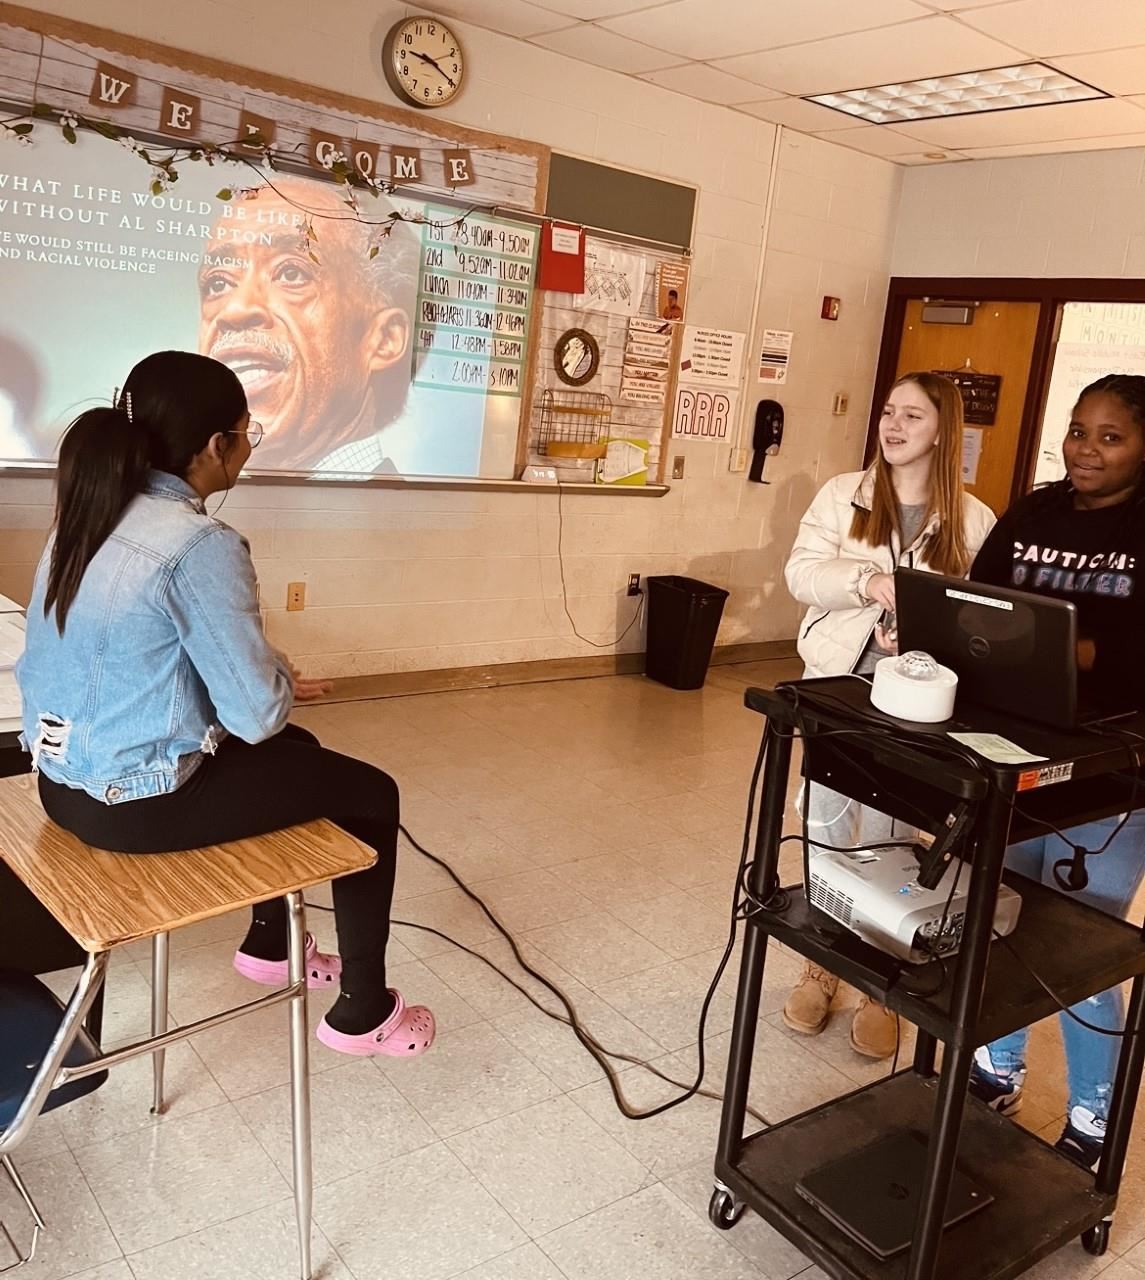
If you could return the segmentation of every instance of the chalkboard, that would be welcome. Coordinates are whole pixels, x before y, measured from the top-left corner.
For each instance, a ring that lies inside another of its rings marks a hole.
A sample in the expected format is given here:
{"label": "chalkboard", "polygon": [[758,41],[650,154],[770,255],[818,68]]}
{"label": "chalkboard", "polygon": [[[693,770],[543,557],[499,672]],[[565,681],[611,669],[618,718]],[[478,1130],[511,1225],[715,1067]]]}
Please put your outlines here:
{"label": "chalkboard", "polygon": [[694,188],[555,153],[551,157],[546,215],[562,221],[687,249],[691,248],[696,199]]}

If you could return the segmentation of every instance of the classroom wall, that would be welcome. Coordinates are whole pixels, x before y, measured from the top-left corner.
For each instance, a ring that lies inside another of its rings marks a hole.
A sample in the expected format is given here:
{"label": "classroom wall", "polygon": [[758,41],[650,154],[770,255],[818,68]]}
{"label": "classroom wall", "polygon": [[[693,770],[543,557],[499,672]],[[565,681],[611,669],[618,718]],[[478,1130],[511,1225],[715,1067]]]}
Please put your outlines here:
{"label": "classroom wall", "polygon": [[1133,277],[1145,276],[1145,226],[1141,223],[1145,199],[1145,148],[1125,148],[1084,153],[1003,158],[908,169],[905,173],[893,261],[894,276]]}
{"label": "classroom wall", "polygon": [[[860,462],[889,269],[901,171],[884,161],[790,133],[781,137],[768,253],[760,260],[775,130],[773,126],[460,23],[472,78],[448,118],[610,163],[692,183],[700,188],[688,322],[748,330],[763,265],[759,326],[796,330],[789,384],[768,393],[750,375],[747,398],[775,395],[787,410],[787,432],[781,454],[768,462],[765,487],[728,472],[729,448],[696,442],[669,450],[686,456],[685,475],[665,498],[595,495],[542,494],[407,492],[346,487],[241,486],[229,495],[222,515],[251,538],[272,639],[314,673],[341,676],[564,657],[601,651],[573,636],[562,606],[558,532],[563,515],[564,578],[578,631],[608,648],[633,616],[623,588],[629,573],[687,573],[732,589],[719,641],[726,643],[790,638],[798,615],[782,587],[781,570],[797,521],[818,483]],[[319,10],[302,0],[204,0],[189,6],[153,5],[137,0],[87,0],[84,21],[392,104],[377,64],[383,33],[408,8],[383,1],[369,10],[351,0],[326,0]],[[49,481],[0,479],[0,591],[24,600],[50,515]],[[307,581],[307,610],[285,613],[286,583]],[[824,292],[844,299],[839,322],[818,319]],[[837,390],[850,396],[849,414],[833,418],[829,407]],[[74,16],[72,0],[43,0],[41,10]],[[618,648],[642,649],[641,629],[632,629]],[[122,372],[108,370],[109,389]]]}

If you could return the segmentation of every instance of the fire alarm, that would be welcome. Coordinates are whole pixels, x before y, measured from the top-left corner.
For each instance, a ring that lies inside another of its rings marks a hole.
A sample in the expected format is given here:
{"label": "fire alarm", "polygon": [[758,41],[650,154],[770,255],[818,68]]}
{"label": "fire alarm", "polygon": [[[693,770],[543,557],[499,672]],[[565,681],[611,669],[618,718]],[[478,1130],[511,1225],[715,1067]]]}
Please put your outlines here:
{"label": "fire alarm", "polygon": [[824,296],[822,301],[821,314],[821,318],[828,320],[834,321],[839,318],[841,301],[838,297]]}

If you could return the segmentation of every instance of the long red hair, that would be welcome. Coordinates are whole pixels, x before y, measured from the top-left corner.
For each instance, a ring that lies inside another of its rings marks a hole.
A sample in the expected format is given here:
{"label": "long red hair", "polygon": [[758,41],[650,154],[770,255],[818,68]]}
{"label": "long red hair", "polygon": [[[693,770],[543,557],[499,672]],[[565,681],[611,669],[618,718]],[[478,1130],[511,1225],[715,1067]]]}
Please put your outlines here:
{"label": "long red hair", "polygon": [[[931,372],[912,372],[898,378],[891,389],[907,384],[917,385],[935,407],[938,415],[938,434],[931,461],[930,490],[926,519],[937,514],[939,524],[923,545],[921,552],[931,570],[947,576],[963,576],[971,562],[965,532],[964,489],[961,466],[963,427],[963,408],[960,392],[951,379]],[[851,537],[875,546],[889,545],[893,533],[901,534],[898,503],[893,483],[892,470],[880,446],[874,464],[874,492],[870,511],[856,507],[852,520]]]}

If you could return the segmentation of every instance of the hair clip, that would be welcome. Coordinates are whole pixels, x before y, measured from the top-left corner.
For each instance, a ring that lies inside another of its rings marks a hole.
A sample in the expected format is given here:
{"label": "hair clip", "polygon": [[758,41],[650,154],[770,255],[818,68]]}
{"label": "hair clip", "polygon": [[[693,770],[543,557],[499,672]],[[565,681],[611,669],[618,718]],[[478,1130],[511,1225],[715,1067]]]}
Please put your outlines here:
{"label": "hair clip", "polygon": [[129,423],[133,423],[132,394],[130,391],[126,391],[123,398],[124,402],[124,407]]}

